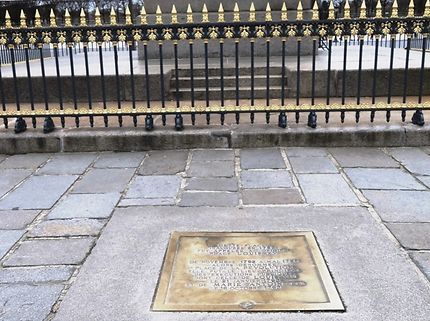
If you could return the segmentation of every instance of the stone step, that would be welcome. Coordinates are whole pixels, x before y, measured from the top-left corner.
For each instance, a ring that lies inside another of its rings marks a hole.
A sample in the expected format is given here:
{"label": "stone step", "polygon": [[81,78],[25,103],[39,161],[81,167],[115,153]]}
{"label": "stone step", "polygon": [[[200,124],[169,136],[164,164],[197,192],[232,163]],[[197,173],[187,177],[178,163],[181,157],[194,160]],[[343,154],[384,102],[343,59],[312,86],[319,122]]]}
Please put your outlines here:
{"label": "stone step", "polygon": [[[219,90],[221,84],[221,80],[219,76],[218,76],[208,78],[209,86],[209,90]],[[266,75],[256,75],[254,79],[254,87],[266,87]],[[236,80],[235,76],[224,76],[224,87],[236,87]],[[179,88],[191,88],[191,79],[188,77],[179,77]],[[251,87],[251,77],[247,75],[245,76],[239,77],[239,87],[247,86],[245,87]],[[194,77],[194,87],[206,88],[206,77]],[[278,75],[269,78],[269,83],[270,87],[275,86],[282,86],[282,78]],[[175,88],[176,84],[176,79],[172,78],[171,83],[171,88]]]}
{"label": "stone step", "polygon": [[[236,87],[224,87],[224,99],[233,100],[236,98]],[[255,99],[266,99],[266,87],[254,87],[254,95]],[[206,100],[206,89],[197,87],[198,88],[194,88],[194,96],[195,100]],[[272,99],[280,99],[281,95],[281,86],[274,86],[270,88],[269,97]],[[239,88],[239,95],[240,99],[250,99],[251,95],[251,88],[243,86]],[[191,100],[191,88],[181,88],[179,91],[179,95],[181,100]],[[209,100],[221,100],[221,91],[218,89],[215,90],[211,89],[209,91]],[[175,97],[175,90],[172,88],[171,92],[170,92],[173,97]],[[286,88],[286,97],[290,90]]]}
{"label": "stone step", "polygon": [[[205,77],[205,70],[204,66],[198,65],[200,66],[194,66],[194,70],[193,73],[195,77]],[[219,66],[215,68],[211,67],[208,69],[208,73],[209,77],[218,76],[219,78],[221,72]],[[235,70],[234,66],[225,66],[223,71],[224,76],[235,76]],[[282,67],[270,67],[269,72],[271,76],[276,76],[274,75],[280,76],[282,73]],[[251,67],[239,67],[239,75],[251,75]],[[266,75],[266,67],[254,67],[254,75]],[[191,72],[190,69],[179,69],[178,71],[179,77],[190,77]],[[173,70],[173,75],[175,75],[175,70]]]}

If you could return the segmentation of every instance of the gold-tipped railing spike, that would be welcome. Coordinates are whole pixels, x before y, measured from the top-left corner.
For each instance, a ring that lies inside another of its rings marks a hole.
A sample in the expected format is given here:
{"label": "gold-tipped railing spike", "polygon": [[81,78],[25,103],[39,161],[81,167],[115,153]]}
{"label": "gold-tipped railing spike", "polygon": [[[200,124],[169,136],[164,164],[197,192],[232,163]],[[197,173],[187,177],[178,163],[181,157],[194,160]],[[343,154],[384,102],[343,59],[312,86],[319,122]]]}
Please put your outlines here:
{"label": "gold-tipped railing spike", "polygon": [[53,9],[51,7],[50,16],[50,25],[51,27],[55,27],[57,26],[56,17]]}
{"label": "gold-tipped railing spike", "polygon": [[287,7],[285,2],[284,1],[281,9],[281,20],[283,21],[287,21],[288,19],[288,14]]}
{"label": "gold-tipped railing spike", "polygon": [[26,18],[24,11],[25,10],[21,10],[20,15],[20,26],[21,28],[25,28],[27,27]]}
{"label": "gold-tipped railing spike", "polygon": [[367,14],[366,13],[367,10],[366,9],[365,0],[362,0],[359,16],[359,18],[366,18]]}
{"label": "gold-tipped railing spike", "polygon": [[314,3],[312,10],[312,20],[319,20],[319,11],[318,2],[319,1],[315,0]]}
{"label": "gold-tipped railing spike", "polygon": [[414,0],[410,0],[410,2],[408,10],[408,17],[414,17],[415,15],[415,13]]}
{"label": "gold-tipped railing spike", "polygon": [[383,17],[382,13],[382,9],[381,2],[382,1],[378,0],[377,1],[375,16],[377,18],[381,18]]}
{"label": "gold-tipped railing spike", "polygon": [[272,13],[269,1],[266,6],[265,13],[265,21],[272,21]]}
{"label": "gold-tipped railing spike", "polygon": [[161,9],[159,5],[157,5],[156,12],[156,24],[163,24],[162,13]]}
{"label": "gold-tipped railing spike", "polygon": [[393,18],[397,18],[399,17],[398,14],[398,4],[397,0],[394,0],[392,7],[391,17]]}
{"label": "gold-tipped railing spike", "polygon": [[220,3],[218,11],[218,22],[225,22],[224,8],[223,7],[222,3]]}
{"label": "gold-tipped railing spike", "polygon": [[102,24],[101,18],[101,14],[99,9],[100,8],[96,7],[95,14],[95,25],[97,26],[101,26]]}
{"label": "gold-tipped railing spike", "polygon": [[132,19],[132,17],[130,9],[128,5],[127,4],[125,13],[126,21],[126,25],[131,25],[133,24]]}
{"label": "gold-tipped railing spike", "polygon": [[143,5],[140,12],[140,16],[141,24],[147,24],[147,14],[144,6]]}
{"label": "gold-tipped railing spike", "polygon": [[66,27],[71,27],[72,25],[72,21],[70,13],[68,9],[66,8],[65,12],[65,16],[64,23]]}
{"label": "gold-tipped railing spike", "polygon": [[252,1],[250,6],[249,13],[249,21],[252,22],[256,21],[256,10],[253,2]]}
{"label": "gold-tipped railing spike", "polygon": [[38,9],[36,9],[35,14],[35,26],[36,28],[41,27],[42,27],[42,23],[40,14]]}
{"label": "gold-tipped railing spike", "polygon": [[7,28],[11,28],[12,26],[11,18],[8,10],[6,10],[5,17],[5,27]]}
{"label": "gold-tipped railing spike", "polygon": [[193,14],[192,9],[190,4],[188,4],[187,11],[187,17],[186,21],[187,23],[191,23],[195,22],[193,20]]}
{"label": "gold-tipped railing spike", "polygon": [[175,4],[172,5],[171,16],[171,23],[174,24],[178,23],[177,9],[176,8]]}
{"label": "gold-tipped railing spike", "polygon": [[116,13],[113,7],[111,7],[110,18],[110,24],[112,25],[116,25],[117,23],[117,18]]}
{"label": "gold-tipped railing spike", "polygon": [[85,26],[87,25],[86,16],[85,12],[83,8],[81,8],[80,17],[80,26]]}
{"label": "gold-tipped railing spike", "polygon": [[348,19],[350,18],[350,7],[349,0],[346,0],[345,3],[344,7],[343,18]]}
{"label": "gold-tipped railing spike", "polygon": [[207,23],[205,22],[209,22],[209,17],[208,10],[206,4],[203,4],[202,15],[202,22]]}
{"label": "gold-tipped railing spike", "polygon": [[297,13],[296,20],[299,21],[303,20],[303,7],[301,1],[302,0],[299,0],[297,8]]}
{"label": "gold-tipped railing spike", "polygon": [[430,18],[430,0],[427,0],[425,7],[424,13],[423,16],[428,18],[429,16]]}
{"label": "gold-tipped railing spike", "polygon": [[236,22],[240,22],[240,11],[237,1],[234,6],[233,13],[233,21]]}
{"label": "gold-tipped railing spike", "polygon": [[331,20],[335,19],[335,13],[334,2],[335,1],[331,0],[329,6],[329,14],[328,19],[332,19]]}

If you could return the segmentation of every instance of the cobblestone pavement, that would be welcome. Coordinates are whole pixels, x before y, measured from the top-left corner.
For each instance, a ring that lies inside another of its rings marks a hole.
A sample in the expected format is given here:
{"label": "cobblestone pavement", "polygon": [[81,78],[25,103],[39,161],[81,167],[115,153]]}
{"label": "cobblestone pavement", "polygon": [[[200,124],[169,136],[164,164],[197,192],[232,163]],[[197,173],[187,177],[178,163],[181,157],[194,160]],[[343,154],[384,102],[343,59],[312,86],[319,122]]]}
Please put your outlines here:
{"label": "cobblestone pavement", "polygon": [[[57,310],[62,310],[62,302],[75,282],[80,279],[80,270],[91,254],[106,226],[114,224],[115,213],[131,208],[150,208],[156,216],[157,210],[176,209],[183,212],[186,207],[190,212],[211,207],[222,208],[225,213],[236,213],[238,209],[272,209],[292,208],[298,211],[339,208],[362,208],[379,230],[395,248],[417,266],[412,271],[427,290],[426,296],[430,295],[430,147],[417,148],[277,148],[263,149],[154,151],[134,153],[98,153],[0,155],[0,321],[57,319]],[[390,266],[385,268],[393,273],[397,267]]]}

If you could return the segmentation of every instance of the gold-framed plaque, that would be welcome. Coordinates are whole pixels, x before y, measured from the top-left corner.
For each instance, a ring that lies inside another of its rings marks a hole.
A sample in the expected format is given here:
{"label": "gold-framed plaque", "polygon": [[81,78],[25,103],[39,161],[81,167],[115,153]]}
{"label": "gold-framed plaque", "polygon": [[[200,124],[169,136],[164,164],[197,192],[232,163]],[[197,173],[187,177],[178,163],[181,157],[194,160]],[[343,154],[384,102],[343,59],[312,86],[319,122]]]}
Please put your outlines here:
{"label": "gold-framed plaque", "polygon": [[154,311],[321,311],[344,311],[344,307],[314,236],[313,232],[172,232],[170,239],[151,310]]}

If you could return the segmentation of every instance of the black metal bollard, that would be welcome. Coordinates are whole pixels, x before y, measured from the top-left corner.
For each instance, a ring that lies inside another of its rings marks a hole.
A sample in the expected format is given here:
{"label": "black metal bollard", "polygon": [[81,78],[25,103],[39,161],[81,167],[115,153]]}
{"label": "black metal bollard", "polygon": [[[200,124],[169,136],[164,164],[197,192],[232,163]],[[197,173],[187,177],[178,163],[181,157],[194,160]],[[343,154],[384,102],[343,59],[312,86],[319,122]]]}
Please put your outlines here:
{"label": "black metal bollard", "polygon": [[175,121],[175,128],[178,132],[179,131],[183,130],[184,126],[183,125],[183,118],[181,114],[176,114]]}
{"label": "black metal bollard", "polygon": [[55,125],[51,117],[47,116],[49,117],[45,117],[43,127],[43,131],[45,134],[54,131],[55,127]]}
{"label": "black metal bollard", "polygon": [[153,130],[154,126],[153,122],[153,118],[152,115],[146,115],[145,120],[145,128],[148,132],[149,131]]}
{"label": "black metal bollard", "polygon": [[312,128],[316,128],[317,126],[317,117],[316,113],[312,111],[313,112],[310,112],[308,116],[308,120],[307,125]]}
{"label": "black metal bollard", "polygon": [[412,123],[419,126],[423,126],[425,124],[424,115],[422,111],[423,110],[416,110],[412,117]]}
{"label": "black metal bollard", "polygon": [[27,126],[26,122],[22,117],[18,117],[15,122],[15,128],[14,130],[16,134],[21,133],[26,131],[27,130]]}
{"label": "black metal bollard", "polygon": [[285,112],[281,112],[279,115],[278,122],[278,126],[282,128],[286,128],[287,126],[287,116]]}

